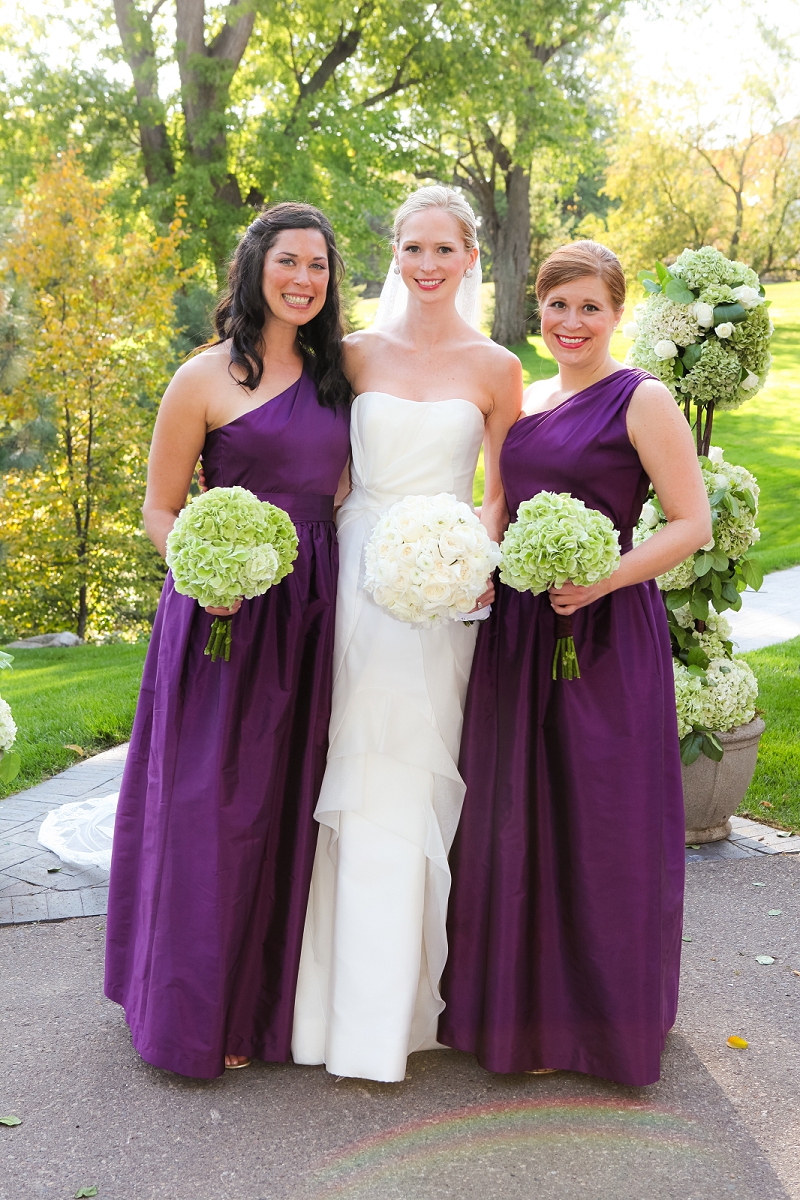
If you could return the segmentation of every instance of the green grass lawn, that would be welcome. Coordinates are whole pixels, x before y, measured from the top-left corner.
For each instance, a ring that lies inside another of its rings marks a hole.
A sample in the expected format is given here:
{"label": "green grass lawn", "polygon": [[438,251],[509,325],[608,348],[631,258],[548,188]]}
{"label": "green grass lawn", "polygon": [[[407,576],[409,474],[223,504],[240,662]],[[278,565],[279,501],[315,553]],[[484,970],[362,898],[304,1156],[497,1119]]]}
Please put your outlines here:
{"label": "green grass lawn", "polygon": [[800,637],[744,655],[758,677],[759,687],[758,706],[763,713],[766,728],[761,740],[756,771],[749,790],[739,810],[740,814],[800,832]]}
{"label": "green grass lawn", "polygon": [[130,736],[146,648],[141,645],[83,646],[70,648],[52,648],[10,651],[14,654],[13,670],[0,672],[0,692],[11,706],[18,729],[16,746],[22,757],[21,772],[8,788],[0,783],[0,797],[26,788],[80,760],[80,755],[65,746],[71,742],[91,754],[124,741]]}

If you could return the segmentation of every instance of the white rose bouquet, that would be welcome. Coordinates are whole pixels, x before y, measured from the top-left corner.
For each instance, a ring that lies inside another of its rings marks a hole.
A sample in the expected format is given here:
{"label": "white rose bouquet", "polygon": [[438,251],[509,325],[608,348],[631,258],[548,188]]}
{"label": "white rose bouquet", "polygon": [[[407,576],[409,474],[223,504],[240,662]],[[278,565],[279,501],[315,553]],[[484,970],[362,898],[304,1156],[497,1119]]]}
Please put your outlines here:
{"label": "white rose bouquet", "polygon": [[473,609],[500,557],[499,547],[490,538],[474,512],[452,495],[444,493],[435,496],[409,496],[394,504],[379,520],[366,547],[366,570],[364,587],[379,605],[402,621],[430,627],[448,619],[461,619]]}
{"label": "white rose bouquet", "polygon": [[[244,487],[213,488],[192,499],[180,513],[167,540],[166,562],[172,571],[176,592],[195,598],[201,606],[230,607],[239,597],[250,598],[261,595],[291,572],[298,545],[297,533],[287,513],[278,507],[262,501]],[[205,653],[215,661],[219,656],[229,661],[231,641],[231,619],[218,617],[214,620]]]}
{"label": "white rose bouquet", "polygon": [[[529,590],[535,595],[569,581],[578,586],[589,586],[611,576],[620,561],[619,535],[610,519],[569,494],[543,491],[519,506],[517,520],[509,526],[503,539],[500,578],[502,582],[519,591]],[[557,679],[560,659],[562,679],[581,678],[573,637],[571,618],[557,617],[557,639],[552,668],[552,679]]]}
{"label": "white rose bouquet", "polygon": [[626,359],[626,365],[643,368],[664,382],[679,402],[685,404],[687,419],[692,405],[697,408],[697,453],[708,454],[714,409],[736,409],[764,386],[771,361],[769,347],[773,329],[764,290],[756,273],[744,263],[729,259],[708,245],[698,250],[685,250],[670,268],[657,262],[655,271],[643,271],[638,275],[649,297],[634,310],[635,322],[625,327],[625,335],[635,339]]}
{"label": "white rose bouquet", "polygon": [[[14,749],[17,733],[17,726],[13,718],[10,705],[0,696],[0,782],[7,784],[11,782],[19,772],[21,764],[21,757]],[[12,669],[13,656],[0,651],[0,669]]]}

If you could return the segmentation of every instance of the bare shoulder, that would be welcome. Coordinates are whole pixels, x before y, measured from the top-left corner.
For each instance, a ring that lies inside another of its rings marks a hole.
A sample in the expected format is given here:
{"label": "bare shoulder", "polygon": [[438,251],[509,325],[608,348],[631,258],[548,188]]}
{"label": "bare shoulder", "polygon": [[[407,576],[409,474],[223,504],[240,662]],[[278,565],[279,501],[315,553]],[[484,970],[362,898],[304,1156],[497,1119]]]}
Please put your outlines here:
{"label": "bare shoulder", "polygon": [[385,348],[388,340],[383,331],[368,329],[364,329],[351,332],[345,336],[342,343],[346,371],[348,366],[363,362],[366,357],[378,350]]}
{"label": "bare shoulder", "polygon": [[194,355],[180,366],[173,377],[165,394],[165,400],[169,403],[178,404],[204,402],[208,394],[214,393],[220,385],[229,379],[230,354],[227,343],[219,343],[209,347]]}
{"label": "bare shoulder", "polygon": [[676,400],[665,384],[654,378],[646,378],[636,388],[631,399],[628,411],[629,415],[633,420],[655,418],[670,418],[676,415],[681,416]]}

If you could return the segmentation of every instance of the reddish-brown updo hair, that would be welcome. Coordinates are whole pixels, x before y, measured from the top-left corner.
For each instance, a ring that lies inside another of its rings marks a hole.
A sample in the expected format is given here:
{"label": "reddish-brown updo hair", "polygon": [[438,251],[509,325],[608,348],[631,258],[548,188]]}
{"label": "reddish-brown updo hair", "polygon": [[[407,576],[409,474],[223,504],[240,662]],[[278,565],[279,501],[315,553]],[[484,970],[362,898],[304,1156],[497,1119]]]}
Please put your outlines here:
{"label": "reddish-brown updo hair", "polygon": [[579,278],[592,277],[599,278],[605,284],[614,308],[619,309],[624,306],[626,297],[626,283],[624,273],[617,257],[611,250],[599,243],[587,239],[564,245],[552,253],[540,267],[536,281],[536,293],[540,308],[549,293],[558,288]]}

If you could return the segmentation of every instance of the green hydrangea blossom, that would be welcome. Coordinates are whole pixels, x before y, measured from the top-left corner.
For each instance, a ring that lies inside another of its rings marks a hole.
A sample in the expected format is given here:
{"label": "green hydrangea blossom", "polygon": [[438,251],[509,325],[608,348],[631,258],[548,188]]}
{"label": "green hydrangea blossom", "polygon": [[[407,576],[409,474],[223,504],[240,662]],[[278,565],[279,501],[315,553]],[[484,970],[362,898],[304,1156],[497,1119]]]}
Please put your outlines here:
{"label": "green hydrangea blossom", "polygon": [[195,598],[201,606],[231,607],[238,597],[252,598],[260,595],[290,572],[297,554],[298,540],[294,526],[284,510],[259,499],[245,488],[214,488],[195,498],[183,509],[167,539],[166,561],[172,571],[176,592]]}
{"label": "green hydrangea blossom", "polygon": [[678,390],[691,396],[693,401],[704,404],[715,403],[717,408],[737,408],[748,398],[738,387],[741,366],[737,355],[722,344],[717,338],[704,341],[699,361],[678,383]]}
{"label": "green hydrangea blossom", "polygon": [[671,268],[672,273],[683,279],[689,287],[701,289],[715,285],[731,285],[744,284],[758,288],[759,282],[757,274],[747,265],[738,261],[729,259],[719,251],[707,245],[697,250],[685,249],[677,259]]}
{"label": "green hydrangea blossom", "polygon": [[502,543],[500,577],[503,582],[517,590],[540,594],[552,586],[561,587],[567,580],[579,586],[589,586],[609,577],[620,563],[619,534],[608,517],[569,494],[544,491],[520,505],[516,522],[509,526]]}

